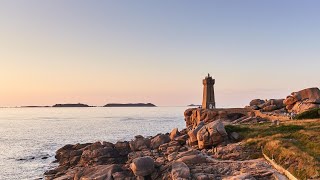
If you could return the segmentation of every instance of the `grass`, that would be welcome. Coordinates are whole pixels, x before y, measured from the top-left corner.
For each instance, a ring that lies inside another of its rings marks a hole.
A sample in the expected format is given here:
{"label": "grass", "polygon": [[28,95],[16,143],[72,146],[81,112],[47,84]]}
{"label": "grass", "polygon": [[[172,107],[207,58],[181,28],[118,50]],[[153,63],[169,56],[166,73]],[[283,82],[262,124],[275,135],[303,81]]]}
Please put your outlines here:
{"label": "grass", "polygon": [[320,118],[320,108],[315,108],[317,109],[312,109],[299,114],[294,118],[298,120],[305,119],[313,119]]}
{"label": "grass", "polygon": [[299,179],[320,178],[320,119],[314,120],[299,121],[299,120],[284,122],[278,126],[271,126],[271,123],[244,125],[227,125],[226,128],[227,132],[238,132],[240,135],[246,149],[256,149],[255,153],[250,154],[252,158],[262,157],[261,150],[261,146],[263,152],[273,159]]}

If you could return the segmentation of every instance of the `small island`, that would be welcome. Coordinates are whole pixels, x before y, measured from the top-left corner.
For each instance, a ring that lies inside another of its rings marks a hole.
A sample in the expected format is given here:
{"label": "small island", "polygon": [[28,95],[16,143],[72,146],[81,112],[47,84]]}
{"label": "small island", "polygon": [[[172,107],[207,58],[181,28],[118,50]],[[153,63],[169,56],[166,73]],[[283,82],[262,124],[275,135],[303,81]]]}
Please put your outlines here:
{"label": "small island", "polygon": [[151,103],[129,103],[125,104],[115,103],[110,103],[103,106],[104,107],[155,107],[157,106]]}
{"label": "small island", "polygon": [[200,107],[202,105],[190,104],[187,106],[192,107]]}
{"label": "small island", "polygon": [[92,107],[86,104],[78,103],[76,104],[56,104],[51,107]]}

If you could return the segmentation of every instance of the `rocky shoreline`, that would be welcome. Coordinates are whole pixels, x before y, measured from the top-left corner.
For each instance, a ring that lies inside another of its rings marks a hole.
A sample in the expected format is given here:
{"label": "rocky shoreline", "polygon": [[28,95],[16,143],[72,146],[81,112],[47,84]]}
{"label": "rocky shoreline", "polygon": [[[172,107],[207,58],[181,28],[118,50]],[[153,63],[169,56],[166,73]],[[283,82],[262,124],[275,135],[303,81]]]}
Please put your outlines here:
{"label": "rocky shoreline", "polygon": [[[196,108],[186,110],[185,114],[186,124],[189,127],[180,131],[175,128],[171,133],[161,134],[151,137],[145,137],[138,135],[131,141],[118,142],[114,144],[109,142],[99,142],[83,144],[67,145],[59,149],[56,153],[56,161],[60,164],[56,168],[45,173],[46,179],[175,179],[275,179],[282,175],[270,165],[262,158],[252,159],[250,149],[244,149],[235,132],[228,134],[224,127],[224,123],[229,121],[222,111],[217,112],[208,110],[204,110]],[[195,115],[200,112],[202,115],[199,120]],[[201,125],[197,124],[197,120],[203,123]],[[189,125],[195,126],[194,128]]]}
{"label": "rocky shoreline", "polygon": [[[156,135],[151,137],[144,137],[140,135],[135,136],[133,140],[129,141],[120,141],[114,144],[109,142],[99,142],[83,144],[66,145],[58,150],[55,157],[56,161],[59,165],[54,169],[50,170],[45,173],[45,178],[49,180],[54,179],[60,180],[69,179],[77,180],[132,179],[164,179],[181,180],[194,179],[199,180],[222,179],[251,179],[288,179],[284,175],[279,172],[268,163],[261,155],[261,149],[253,148],[253,146],[244,145],[241,135],[228,125],[238,125],[249,124],[260,126],[279,126],[283,112],[301,112],[311,107],[320,106],[317,103],[320,97],[320,93],[319,89],[312,88],[293,93],[285,99],[264,101],[265,100],[252,100],[249,107],[243,108],[219,109],[210,109],[192,108],[188,109],[184,112],[186,128],[180,131],[176,128],[169,133]],[[289,132],[300,130],[295,126],[285,126],[281,129],[276,129],[271,132],[276,132],[284,129]],[[273,114],[265,114],[266,110],[273,111]],[[284,120],[289,120],[289,116],[285,116]],[[316,172],[314,177],[318,177]]]}

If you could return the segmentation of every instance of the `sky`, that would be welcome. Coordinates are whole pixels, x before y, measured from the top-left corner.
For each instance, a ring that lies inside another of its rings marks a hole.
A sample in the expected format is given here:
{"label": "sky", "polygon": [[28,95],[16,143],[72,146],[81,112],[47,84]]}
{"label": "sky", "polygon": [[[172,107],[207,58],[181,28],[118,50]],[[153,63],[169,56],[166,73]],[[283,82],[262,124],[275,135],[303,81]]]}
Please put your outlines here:
{"label": "sky", "polygon": [[292,92],[311,87],[319,87],[320,47],[320,1],[312,0],[307,1],[285,0],[247,0],[201,1],[171,0],[151,1],[147,0],[95,1],[73,0],[14,0],[1,0],[0,8],[0,106],[51,105],[58,103],[86,103],[92,105],[103,105],[107,103],[150,102],[160,106],[181,106],[193,103],[202,104],[202,79],[209,73],[216,79],[215,90],[217,107],[243,107],[255,98],[284,98]]}

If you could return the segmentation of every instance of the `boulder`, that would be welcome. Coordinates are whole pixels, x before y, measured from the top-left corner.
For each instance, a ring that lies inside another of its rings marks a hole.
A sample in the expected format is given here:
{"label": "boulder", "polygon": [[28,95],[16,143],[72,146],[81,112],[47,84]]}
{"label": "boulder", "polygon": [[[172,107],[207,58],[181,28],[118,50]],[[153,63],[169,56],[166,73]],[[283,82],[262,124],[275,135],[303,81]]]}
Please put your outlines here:
{"label": "boulder", "polygon": [[247,173],[241,173],[241,174],[230,177],[227,177],[222,180],[256,180],[256,178],[254,178],[251,174]]}
{"label": "boulder", "polygon": [[[73,145],[69,144],[57,150],[56,152],[55,159],[56,157],[56,162],[59,162],[60,165],[70,165],[72,166],[77,164],[79,159],[83,152],[83,149],[88,146],[92,144],[93,143],[89,143],[85,144],[79,144]],[[69,161],[70,159],[74,161],[71,162]]]}
{"label": "boulder", "polygon": [[258,110],[258,109],[262,109],[262,111],[269,112],[279,109],[283,108],[285,107],[284,103],[284,99],[272,99],[264,101],[264,103],[257,105],[255,105],[251,106],[251,109]]}
{"label": "boulder", "polygon": [[116,180],[133,180],[134,178],[134,176],[132,172],[128,170],[124,171],[118,172],[116,172],[112,174],[113,179]]}
{"label": "boulder", "polygon": [[215,145],[223,141],[224,139],[227,135],[227,133],[225,129],[224,124],[220,121],[217,121],[210,123],[206,125],[208,130],[210,134],[211,139],[213,143],[213,145]]}
{"label": "boulder", "polygon": [[196,112],[197,116],[197,122],[196,120],[197,124],[198,124],[206,119],[208,115],[208,110],[206,109],[197,109],[197,114]]}
{"label": "boulder", "polygon": [[298,100],[293,97],[294,96],[289,96],[282,102],[287,106],[292,105],[298,101]]}
{"label": "boulder", "polygon": [[115,145],[113,143],[104,141],[102,143],[103,147],[106,147],[115,148]]}
{"label": "boulder", "polygon": [[177,140],[181,145],[185,145],[188,138],[188,134],[186,134],[175,138],[176,142]]}
{"label": "boulder", "polygon": [[233,139],[233,140],[237,141],[241,138],[240,137],[239,133],[235,132],[232,132],[230,135],[231,139]]}
{"label": "boulder", "polygon": [[149,148],[150,146],[150,139],[146,138],[142,137],[144,136],[139,135],[134,137],[136,138],[135,139],[129,142],[129,145],[132,151],[138,151]]}
{"label": "boulder", "polygon": [[143,157],[141,157],[134,159],[132,163],[131,162],[130,167],[133,172],[136,176],[146,176],[151,175],[154,171],[155,169],[154,164],[155,166],[154,161],[151,157],[147,156]]}
{"label": "boulder", "polygon": [[193,122],[193,117],[192,119],[193,113],[193,111],[197,109],[195,108],[191,108],[186,110],[185,110],[184,114],[186,125],[186,127],[190,127],[191,126],[192,128]]}
{"label": "boulder", "polygon": [[289,104],[291,105],[286,105],[286,107],[285,108],[290,111],[290,109],[291,111],[294,106],[294,104]]}
{"label": "boulder", "polygon": [[96,143],[92,143],[91,145],[85,147],[84,150],[88,150],[92,151],[96,149],[102,148],[105,146],[100,142],[94,142]]}
{"label": "boulder", "polygon": [[270,105],[265,107],[261,110],[265,112],[270,112],[275,110],[278,109],[276,105]]}
{"label": "boulder", "polygon": [[[319,88],[315,88],[317,87],[313,88],[310,88],[304,89],[300,91],[291,93],[283,102],[288,110],[293,110],[292,112],[300,113],[306,109],[308,108],[308,106],[312,107],[313,105],[310,104],[317,104],[320,102],[320,92]],[[299,106],[301,106],[301,104],[309,104],[311,105],[302,105],[305,106],[301,108],[302,110],[301,112],[298,107]],[[299,105],[296,105],[297,104]]]}
{"label": "boulder", "polygon": [[168,155],[168,160],[171,161],[176,160],[185,156],[196,155],[202,152],[200,152],[200,151],[192,149],[190,149],[190,150],[182,152],[174,152]]}
{"label": "boulder", "polygon": [[259,106],[255,105],[247,107],[250,108],[253,110],[259,110],[261,108]]}
{"label": "boulder", "polygon": [[131,151],[130,147],[129,142],[125,141],[123,142],[119,141],[115,144],[115,148],[119,153],[119,155],[123,156],[127,156]]}
{"label": "boulder", "polygon": [[181,148],[182,147],[180,143],[179,142],[174,140],[175,141],[171,141],[168,143],[162,144],[158,149],[158,151],[166,155],[168,155],[172,153],[173,152],[178,152]]}
{"label": "boulder", "polygon": [[184,114],[185,115],[185,119],[186,123],[188,129],[193,129],[201,123],[199,122],[204,122],[206,123],[211,122],[219,118],[217,111],[206,109],[197,108],[193,108],[191,109],[187,109]]}
{"label": "boulder", "polygon": [[115,158],[119,157],[119,154],[117,150],[111,147],[105,147],[97,149],[96,149],[92,151],[91,156],[92,154],[92,158],[100,157],[101,156],[109,158]]}
{"label": "boulder", "polygon": [[118,142],[117,145],[107,142],[98,142],[88,145],[83,148],[78,150],[72,151],[68,154],[70,155],[68,160],[67,160],[71,166],[75,166],[79,164],[79,165],[84,166],[92,165],[107,164],[123,163],[127,160],[127,156],[130,151],[131,151],[129,147],[128,142]]}
{"label": "boulder", "polygon": [[177,137],[180,136],[180,131],[179,133],[178,128],[174,128],[171,132],[170,135],[170,139],[173,140]]}
{"label": "boulder", "polygon": [[184,113],[184,116],[191,116],[193,111],[194,110],[197,108],[188,108],[190,109],[186,109]]}
{"label": "boulder", "polygon": [[320,107],[320,92],[319,88],[315,88],[310,88],[304,89],[300,91],[291,93],[283,102],[289,112],[297,113],[298,114],[311,109]]}
{"label": "boulder", "polygon": [[86,180],[93,179],[98,180],[102,180],[113,179],[113,178],[112,174],[114,173],[123,171],[121,167],[121,166],[114,164],[112,165],[100,165],[91,167],[87,167],[80,171],[75,174],[75,178],[73,179]]}
{"label": "boulder", "polygon": [[[46,177],[50,177],[45,179],[51,179],[49,178],[55,176],[55,175],[66,171],[69,167],[65,165],[60,165],[56,168],[51,170],[46,171],[44,174]],[[74,177],[75,171],[71,173],[73,174],[72,177]]]}
{"label": "boulder", "polygon": [[168,161],[172,161],[176,159],[178,154],[180,154],[178,152],[174,152],[172,153],[167,156]]}
{"label": "boulder", "polygon": [[131,163],[133,160],[140,157],[149,156],[151,155],[151,150],[146,150],[148,149],[141,151],[134,151],[129,153],[128,156],[128,160],[127,162]]}
{"label": "boulder", "polygon": [[172,165],[171,176],[173,180],[186,180],[190,179],[190,170],[189,168],[185,163],[181,162],[174,162]]}
{"label": "boulder", "polygon": [[52,180],[50,179],[59,180],[67,180],[71,179],[78,180],[75,177],[77,172],[80,170],[82,170],[82,168],[71,168],[73,169],[68,169],[68,171],[61,172],[61,171],[56,172],[55,174],[60,174],[57,176],[46,176],[45,179],[49,179]]}
{"label": "boulder", "polygon": [[151,139],[151,143],[150,147],[153,149],[157,149],[160,145],[170,142],[170,137],[168,135],[164,134],[160,134]]}
{"label": "boulder", "polygon": [[116,162],[116,160],[120,160],[118,151],[116,149],[109,147],[102,147],[100,148],[91,150],[91,149],[84,150],[81,156],[81,157],[80,161],[81,165],[85,166],[93,164],[111,164]]}
{"label": "boulder", "polygon": [[265,101],[260,99],[254,99],[250,102],[250,106],[257,106],[262,104],[266,102]]}
{"label": "boulder", "polygon": [[281,109],[281,108],[285,107],[284,102],[283,104],[284,99],[272,99],[271,101],[270,99],[271,105],[275,105],[277,109]]}
{"label": "boulder", "polygon": [[264,109],[263,108],[269,105],[268,102],[265,102],[265,103],[258,105],[259,110],[260,109]]}
{"label": "boulder", "polygon": [[207,147],[212,146],[212,144],[210,140],[210,134],[207,130],[207,127],[205,126],[201,128],[199,132],[198,130],[197,136],[198,144],[199,149],[203,149]]}
{"label": "boulder", "polygon": [[311,109],[320,108],[320,104],[307,103],[303,102],[298,102],[295,104],[294,105],[291,110],[291,112],[298,113],[298,114],[306,111]]}
{"label": "boulder", "polygon": [[319,104],[320,104],[320,98],[318,99],[308,99],[304,102],[306,103]]}
{"label": "boulder", "polygon": [[[208,110],[210,109],[206,109],[201,112],[202,113],[200,117],[201,117],[200,121],[204,121],[205,123],[213,121],[217,118],[218,114],[216,111]],[[198,122],[199,124],[199,121]]]}
{"label": "boulder", "polygon": [[222,122],[219,120],[210,123],[202,127],[200,131],[198,131],[197,136],[198,143],[199,149],[203,149],[209,147],[215,146],[224,141],[227,136],[227,133]]}
{"label": "boulder", "polygon": [[309,88],[301,90],[295,93],[293,93],[293,95],[296,99],[300,100],[309,99],[319,99],[320,97],[320,92],[319,88],[315,87],[313,88]]}
{"label": "boulder", "polygon": [[172,146],[168,147],[166,152],[168,153],[166,154],[169,154],[173,152],[178,152],[180,150],[181,146],[180,145],[178,146]]}
{"label": "boulder", "polygon": [[202,123],[199,123],[197,127],[193,129],[188,132],[189,139],[190,141],[188,142],[193,143],[197,141],[197,134],[199,130],[200,132],[200,129],[204,126],[204,122],[200,122]]}
{"label": "boulder", "polygon": [[186,155],[178,159],[177,158],[177,162],[183,162],[187,164],[199,164],[207,162],[207,157],[200,153],[198,154],[196,154]]}

